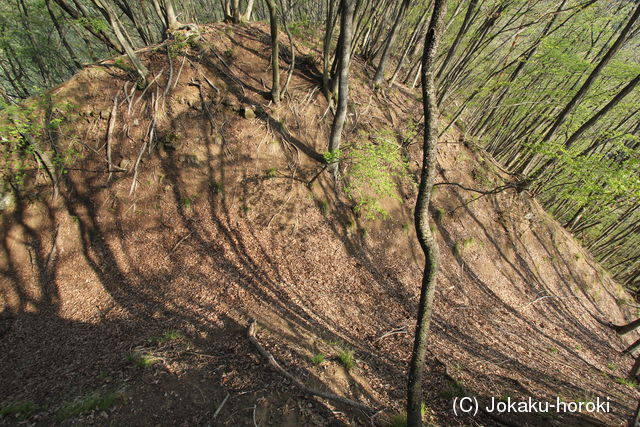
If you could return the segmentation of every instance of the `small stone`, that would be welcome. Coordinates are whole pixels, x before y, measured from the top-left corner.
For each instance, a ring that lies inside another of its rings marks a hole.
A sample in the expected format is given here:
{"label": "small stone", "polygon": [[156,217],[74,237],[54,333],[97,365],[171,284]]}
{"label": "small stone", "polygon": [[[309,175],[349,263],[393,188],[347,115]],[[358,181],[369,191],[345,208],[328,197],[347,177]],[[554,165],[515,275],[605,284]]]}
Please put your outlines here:
{"label": "small stone", "polygon": [[0,211],[5,210],[14,205],[15,199],[14,195],[11,193],[3,193],[5,194],[0,193]]}
{"label": "small stone", "polygon": [[247,119],[252,119],[256,117],[256,115],[254,109],[250,106],[244,106],[242,109],[242,113],[244,118]]}

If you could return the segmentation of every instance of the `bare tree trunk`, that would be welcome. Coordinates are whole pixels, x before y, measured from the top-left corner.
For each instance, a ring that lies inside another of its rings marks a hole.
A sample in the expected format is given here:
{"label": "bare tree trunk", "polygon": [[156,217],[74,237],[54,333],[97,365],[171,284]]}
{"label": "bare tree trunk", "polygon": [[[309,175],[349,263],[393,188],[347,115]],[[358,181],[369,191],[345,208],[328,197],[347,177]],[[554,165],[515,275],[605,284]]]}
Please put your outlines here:
{"label": "bare tree trunk", "polygon": [[409,6],[410,0],[403,0],[391,30],[386,40],[381,58],[372,82],[374,87],[380,84],[384,77],[384,72],[391,50],[391,48],[395,40],[400,24],[404,17]]}
{"label": "bare tree trunk", "polygon": [[433,13],[425,39],[421,76],[425,124],[423,150],[423,160],[421,177],[414,215],[417,236],[425,257],[425,266],[422,281],[415,338],[409,372],[407,391],[407,426],[412,427],[422,427],[422,384],[430,323],[433,310],[433,301],[439,264],[439,247],[429,225],[429,205],[436,172],[438,130],[437,129],[437,106],[434,77],[435,62],[441,33],[443,18],[446,13],[446,0],[435,0]]}
{"label": "bare tree trunk", "polygon": [[242,16],[242,20],[246,21],[250,21],[251,19],[252,11],[253,13],[254,0],[248,0],[247,6],[246,7],[245,12]]}
{"label": "bare tree trunk", "polygon": [[323,44],[323,91],[331,106],[332,100],[332,95],[330,89],[330,68],[331,42],[335,24],[334,16],[335,0],[328,0],[325,30]]}
{"label": "bare tree trunk", "polygon": [[168,30],[174,30],[180,27],[180,23],[177,20],[172,2],[172,0],[164,0],[164,5],[166,17],[166,21]]}
{"label": "bare tree trunk", "polygon": [[233,23],[238,24],[240,23],[241,12],[240,11],[239,0],[231,0],[232,7],[231,14],[233,22]]}
{"label": "bare tree trunk", "polygon": [[145,85],[147,79],[148,71],[147,69],[137,56],[132,45],[126,39],[121,30],[120,24],[108,0],[92,0],[96,5],[100,9],[107,19],[117,39],[124,49],[135,68],[141,80]]}
{"label": "bare tree trunk", "polygon": [[[340,59],[338,73],[339,84],[338,87],[338,102],[334,119],[332,125],[329,143],[329,151],[333,153],[337,152],[340,147],[342,131],[347,113],[347,108],[349,84],[350,53],[351,49],[352,33],[352,25],[355,0],[341,0],[341,21],[340,36],[341,40]],[[338,170],[338,165],[335,161],[330,168],[336,177]]]}
{"label": "bare tree trunk", "polygon": [[276,8],[275,0],[265,0],[269,11],[272,52],[271,58],[272,72],[272,89],[271,91],[273,103],[278,104],[280,100],[280,86],[279,53],[278,30],[278,18]]}
{"label": "bare tree trunk", "polygon": [[[560,127],[582,99],[601,72],[618,50],[622,47],[635,23],[640,15],[640,4],[639,2],[630,19],[620,33],[616,40],[596,66],[576,93],[559,114],[541,141],[543,144],[550,141]],[[520,187],[524,189],[528,188],[531,182],[536,180],[543,174],[545,170],[555,162],[554,158],[548,160],[540,167],[528,178],[523,183]]]}
{"label": "bare tree trunk", "polygon": [[44,0],[50,17],[58,34],[63,45],[69,54],[72,61],[77,69],[83,68],[81,62],[75,52],[71,47],[53,11],[50,4],[50,0]]}

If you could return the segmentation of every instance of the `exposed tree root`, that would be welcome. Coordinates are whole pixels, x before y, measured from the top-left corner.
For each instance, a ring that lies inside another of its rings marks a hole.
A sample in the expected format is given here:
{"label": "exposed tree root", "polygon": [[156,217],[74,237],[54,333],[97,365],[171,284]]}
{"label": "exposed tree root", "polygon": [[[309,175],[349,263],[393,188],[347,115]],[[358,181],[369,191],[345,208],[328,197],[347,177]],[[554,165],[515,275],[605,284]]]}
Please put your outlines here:
{"label": "exposed tree root", "polygon": [[270,366],[280,374],[292,382],[306,393],[337,403],[347,405],[363,411],[368,414],[372,414],[377,412],[375,409],[356,401],[334,394],[313,389],[306,386],[299,380],[280,366],[273,356],[259,343],[256,337],[256,321],[252,320],[248,329],[248,337],[252,344],[254,345],[261,355],[267,359]]}

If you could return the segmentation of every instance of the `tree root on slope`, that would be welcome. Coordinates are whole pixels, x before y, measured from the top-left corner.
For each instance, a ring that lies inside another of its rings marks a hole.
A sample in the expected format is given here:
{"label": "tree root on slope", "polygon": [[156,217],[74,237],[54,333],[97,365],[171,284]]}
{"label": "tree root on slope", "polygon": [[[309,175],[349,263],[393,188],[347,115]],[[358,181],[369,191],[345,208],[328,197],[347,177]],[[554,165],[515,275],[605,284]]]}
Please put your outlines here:
{"label": "tree root on slope", "polygon": [[252,320],[248,329],[248,337],[252,344],[254,345],[261,355],[267,359],[270,366],[277,372],[292,382],[306,393],[340,404],[347,405],[363,411],[368,414],[372,414],[377,412],[376,410],[364,404],[335,394],[313,389],[306,386],[299,380],[280,366],[280,365],[275,359],[258,341],[256,337],[256,321]]}

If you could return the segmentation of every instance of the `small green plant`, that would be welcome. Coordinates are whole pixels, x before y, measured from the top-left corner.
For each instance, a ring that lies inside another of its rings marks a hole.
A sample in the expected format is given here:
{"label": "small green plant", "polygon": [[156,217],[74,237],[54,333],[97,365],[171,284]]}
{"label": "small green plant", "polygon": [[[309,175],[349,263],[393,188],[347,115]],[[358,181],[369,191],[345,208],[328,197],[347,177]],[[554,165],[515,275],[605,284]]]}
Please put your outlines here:
{"label": "small green plant", "polygon": [[446,213],[445,209],[441,208],[437,208],[435,217],[436,221],[441,222],[442,222],[446,214]]}
{"label": "small green plant", "polygon": [[139,368],[147,368],[152,366],[159,362],[160,360],[152,354],[144,351],[134,350],[128,356],[128,360],[132,363]]}
{"label": "small green plant", "polygon": [[511,397],[511,396],[508,392],[504,392],[500,395],[499,400],[502,402],[508,402],[508,401]]}
{"label": "small green plant", "polygon": [[176,330],[172,330],[170,331],[166,331],[161,337],[153,338],[149,341],[159,343],[164,343],[176,340],[183,338],[183,334],[180,331]]}
{"label": "small green plant", "polygon": [[61,421],[74,416],[93,410],[103,410],[108,408],[114,404],[121,396],[121,393],[114,392],[106,393],[95,392],[91,394],[83,397],[63,407],[57,414],[57,419]]}
{"label": "small green plant", "polygon": [[234,48],[229,48],[224,51],[224,55],[228,58],[234,58],[235,54],[235,52]]}
{"label": "small green plant", "polygon": [[406,412],[401,412],[392,416],[389,422],[389,427],[406,427],[407,425],[407,416]]}
{"label": "small green plant", "polygon": [[246,206],[243,206],[242,210],[245,215],[251,212],[251,208],[252,207],[244,205]]}
{"label": "small green plant", "polygon": [[552,353],[558,353],[559,351],[560,350],[556,347],[552,346],[551,345],[548,349],[549,352]]}
{"label": "small green plant", "polygon": [[618,365],[612,362],[607,365],[607,367],[608,369],[615,372],[616,371],[619,369]]}
{"label": "small green plant", "polygon": [[126,61],[122,58],[117,58],[114,62],[114,66],[119,69],[126,72],[126,73],[130,73],[132,74],[136,72],[135,68],[130,62]]}
{"label": "small green plant", "polygon": [[224,184],[220,182],[216,181],[212,181],[214,182],[211,182],[211,189],[212,193],[217,195],[220,194],[224,193]]}
{"label": "small green plant", "polygon": [[328,213],[329,207],[329,202],[326,200],[319,200],[318,203],[318,207],[322,215],[326,215]]}
{"label": "small green plant", "polygon": [[454,245],[453,251],[456,256],[460,256],[463,250],[469,249],[470,248],[475,245],[476,241],[473,237],[470,237],[466,238],[461,241],[456,242]]}
{"label": "small green plant", "polygon": [[317,353],[319,354],[315,354],[311,359],[311,362],[316,365],[320,365],[321,364],[325,361],[325,356],[321,353]]}
{"label": "small green plant", "polygon": [[365,137],[355,143],[343,158],[348,166],[345,175],[347,184],[345,188],[346,195],[356,203],[354,211],[368,220],[374,220],[378,218],[387,218],[389,214],[381,205],[382,199],[394,199],[401,202],[398,189],[401,182],[406,181],[413,182],[410,178],[407,164],[401,153],[400,147],[395,140],[394,131],[384,129],[379,131],[369,138]]}
{"label": "small green plant", "polygon": [[[406,411],[402,411],[393,415],[389,421],[388,426],[391,427],[407,427],[407,415]],[[421,404],[421,413],[422,417],[426,417],[428,410],[426,406],[423,401]]]}
{"label": "small green plant", "polygon": [[407,232],[409,231],[411,226],[410,223],[406,223],[402,224],[402,227],[403,231]]}
{"label": "small green plant", "polygon": [[15,418],[19,420],[23,420],[27,418],[37,410],[37,406],[31,402],[24,402],[22,403],[17,403],[11,404],[0,409],[0,416],[10,416]]}
{"label": "small green plant", "polygon": [[462,397],[466,396],[466,391],[461,383],[455,380],[448,380],[445,386],[440,392],[440,396],[446,399],[451,399],[455,397]]}
{"label": "small green plant", "polygon": [[583,347],[579,345],[576,345],[575,348],[576,351],[582,351],[583,349]]}
{"label": "small green plant", "polygon": [[356,362],[353,350],[343,349],[337,355],[340,362],[347,371],[349,371],[356,366]]}
{"label": "small green plant", "polygon": [[187,37],[183,35],[179,34],[175,34],[175,39],[169,42],[167,46],[168,54],[171,58],[175,58],[178,56],[184,55],[187,53],[187,49],[191,46],[190,39],[192,37]]}
{"label": "small green plant", "polygon": [[186,210],[190,210],[191,209],[193,204],[193,200],[191,197],[187,196],[186,195],[183,199],[183,203],[184,207]]}
{"label": "small green plant", "polygon": [[632,379],[621,377],[617,377],[613,380],[617,383],[634,389],[638,387],[638,382]]}
{"label": "small green plant", "polygon": [[338,149],[338,150],[324,152],[323,154],[323,158],[327,164],[330,164],[339,161],[342,156],[342,151]]}
{"label": "small green plant", "polygon": [[265,171],[265,175],[269,178],[273,178],[276,177],[277,173],[277,169],[275,168],[270,168]]}

